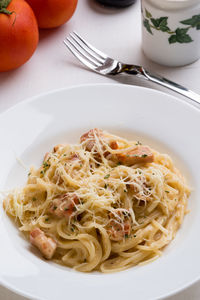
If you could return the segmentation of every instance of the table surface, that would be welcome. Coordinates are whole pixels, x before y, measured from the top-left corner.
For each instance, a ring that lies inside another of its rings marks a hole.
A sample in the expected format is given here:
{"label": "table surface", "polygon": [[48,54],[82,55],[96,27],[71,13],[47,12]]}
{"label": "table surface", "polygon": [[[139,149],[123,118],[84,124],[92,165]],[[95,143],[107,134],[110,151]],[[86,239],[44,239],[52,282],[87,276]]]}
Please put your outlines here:
{"label": "table surface", "polygon": [[[140,8],[139,2],[130,7],[123,9],[106,8],[98,4],[93,0],[79,0],[77,9],[71,20],[66,24],[59,28],[51,30],[44,30],[40,32],[40,41],[37,49],[30,61],[20,68],[13,71],[0,74],[0,113],[14,105],[28,98],[51,90],[83,84],[110,83],[120,83],[118,78],[109,78],[101,76],[88,70],[78,63],[65,47],[62,41],[71,31],[75,30],[98,48],[113,57],[124,62],[142,65],[149,70],[151,70],[180,83],[200,94],[200,82],[199,78],[200,66],[200,61],[187,66],[176,68],[170,68],[161,66],[149,61],[144,55],[141,48],[141,31]],[[169,300],[196,300],[200,299],[200,282],[196,284],[176,295],[167,299]],[[124,76],[120,80],[123,84],[131,84],[144,86],[159,90],[173,94],[173,93],[150,83],[138,80],[133,76]],[[0,300],[23,300],[24,298],[13,293],[0,286]],[[188,101],[187,99],[177,95],[177,97],[181,97],[183,101]]]}

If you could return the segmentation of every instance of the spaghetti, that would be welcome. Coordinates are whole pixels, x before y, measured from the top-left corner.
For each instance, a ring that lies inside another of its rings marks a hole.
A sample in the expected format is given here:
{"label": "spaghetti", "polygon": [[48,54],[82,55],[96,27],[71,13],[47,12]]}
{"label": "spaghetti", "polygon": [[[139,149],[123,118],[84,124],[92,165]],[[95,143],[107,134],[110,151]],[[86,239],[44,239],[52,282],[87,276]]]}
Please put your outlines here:
{"label": "spaghetti", "polygon": [[183,177],[173,164],[168,155],[161,154],[138,142],[132,141],[131,142],[98,129],[93,129],[82,136],[80,144],[74,145],[57,145],[52,152],[46,154],[42,165],[39,169],[31,168],[26,185],[20,189],[16,189],[9,193],[4,201],[4,208],[9,215],[16,217],[20,224],[20,230],[28,234],[32,244],[36,246],[47,259],[52,259],[59,263],[83,272],[89,272],[93,270],[98,270],[105,273],[120,271],[135,265],[153,260],[161,255],[163,249],[174,237],[183,220],[186,211],[187,201],[190,191]]}

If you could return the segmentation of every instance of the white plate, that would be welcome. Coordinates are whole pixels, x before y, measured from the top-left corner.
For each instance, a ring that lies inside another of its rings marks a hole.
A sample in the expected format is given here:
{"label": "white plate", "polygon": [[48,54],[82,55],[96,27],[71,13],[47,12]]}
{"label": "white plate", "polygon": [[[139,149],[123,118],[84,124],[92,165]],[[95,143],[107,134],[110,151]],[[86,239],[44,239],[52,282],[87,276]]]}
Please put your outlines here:
{"label": "white plate", "polygon": [[91,128],[98,127],[123,136],[139,140],[161,151],[169,153],[194,189],[189,200],[189,207],[192,211],[185,218],[184,223],[173,242],[165,249],[162,257],[147,265],[134,267],[122,272],[111,274],[90,273],[88,274],[80,273],[44,260],[35,253],[31,252],[29,244],[19,233],[17,229],[1,208],[0,211],[0,282],[4,285],[18,293],[34,299],[71,299],[76,300],[85,299],[89,300],[110,299],[120,300],[125,299],[156,299],[170,295],[188,286],[200,278],[200,241],[199,237],[200,219],[200,153],[199,131],[200,125],[200,111],[196,108],[171,96],[162,93],[147,89],[122,85],[94,85],[76,87],[57,91],[36,97],[14,107],[0,116],[0,138],[1,142],[0,157],[0,189],[21,185],[26,181],[28,171],[24,170],[16,160],[17,156],[28,166],[41,163],[44,153],[57,143],[78,141],[80,134]]}

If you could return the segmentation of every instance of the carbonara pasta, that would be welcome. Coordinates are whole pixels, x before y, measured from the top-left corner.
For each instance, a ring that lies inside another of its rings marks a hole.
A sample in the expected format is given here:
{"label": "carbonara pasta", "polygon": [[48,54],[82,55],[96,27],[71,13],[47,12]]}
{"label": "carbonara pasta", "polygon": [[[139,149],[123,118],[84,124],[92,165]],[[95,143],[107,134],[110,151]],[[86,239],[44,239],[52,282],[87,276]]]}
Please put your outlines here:
{"label": "carbonara pasta", "polygon": [[174,238],[179,227],[182,223],[186,211],[187,201],[190,191],[183,177],[175,167],[168,155],[161,154],[138,142],[126,140],[97,129],[93,129],[81,136],[80,144],[73,145],[69,144],[55,146],[52,152],[46,153],[42,165],[39,169],[31,168],[26,185],[22,188],[11,191],[4,200],[4,207],[7,213],[17,219],[20,225],[19,229],[25,233],[32,244],[37,247],[45,258],[52,259],[56,262],[83,272],[88,272],[96,270],[106,273],[124,270],[135,265],[148,262],[160,256],[164,247]]}

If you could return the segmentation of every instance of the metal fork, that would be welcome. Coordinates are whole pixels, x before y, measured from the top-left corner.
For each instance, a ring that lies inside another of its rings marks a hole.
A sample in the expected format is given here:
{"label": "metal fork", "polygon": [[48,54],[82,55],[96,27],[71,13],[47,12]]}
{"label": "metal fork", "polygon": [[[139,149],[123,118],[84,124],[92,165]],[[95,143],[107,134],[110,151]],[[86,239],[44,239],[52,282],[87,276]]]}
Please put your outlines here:
{"label": "metal fork", "polygon": [[174,91],[186,97],[199,104],[200,104],[200,95],[192,91],[181,85],[170,80],[155,74],[150,73],[141,66],[135,65],[126,64],[118,61],[109,57],[104,53],[94,47],[90,44],[74,31],[63,41],[66,46],[77,59],[90,69],[102,75],[117,75],[121,73],[125,73],[137,76],[138,77],[155,83],[165,87]]}

